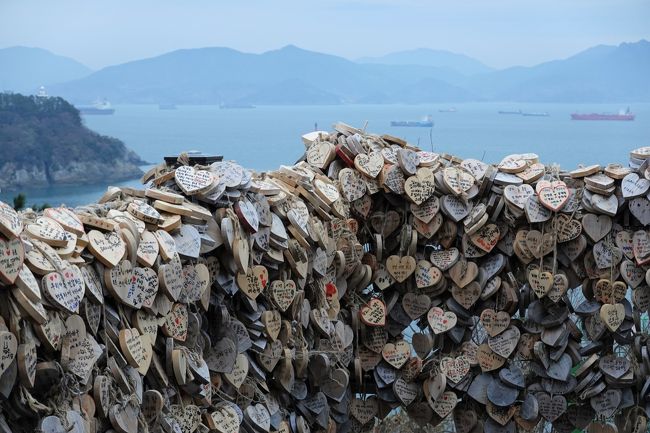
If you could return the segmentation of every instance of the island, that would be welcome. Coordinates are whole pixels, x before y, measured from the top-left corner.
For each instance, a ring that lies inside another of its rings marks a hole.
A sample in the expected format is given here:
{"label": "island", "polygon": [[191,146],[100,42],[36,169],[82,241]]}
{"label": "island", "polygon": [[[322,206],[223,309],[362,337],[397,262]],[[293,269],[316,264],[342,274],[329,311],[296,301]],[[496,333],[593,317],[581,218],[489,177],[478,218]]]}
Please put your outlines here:
{"label": "island", "polygon": [[136,153],[128,149],[123,142],[115,138],[101,135],[85,127],[77,109],[63,98],[55,97],[27,96],[15,93],[0,93],[0,189],[5,190],[19,190],[26,187],[39,187],[121,181],[136,178],[142,175],[140,166],[146,164]]}

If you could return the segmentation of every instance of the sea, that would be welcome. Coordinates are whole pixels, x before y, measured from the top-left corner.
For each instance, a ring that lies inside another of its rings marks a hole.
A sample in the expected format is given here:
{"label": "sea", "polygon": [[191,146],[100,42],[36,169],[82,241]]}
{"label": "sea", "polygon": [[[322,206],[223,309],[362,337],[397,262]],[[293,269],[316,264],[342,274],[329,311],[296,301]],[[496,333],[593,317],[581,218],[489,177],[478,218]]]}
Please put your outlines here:
{"label": "sea", "polygon": [[[379,134],[390,134],[402,138],[424,150],[456,155],[462,158],[474,158],[497,164],[504,156],[515,153],[533,152],[539,154],[543,163],[559,163],[563,168],[572,169],[581,164],[627,163],[629,151],[638,147],[650,145],[650,104],[635,103],[629,106],[637,118],[631,122],[603,121],[574,121],[569,117],[572,112],[617,112],[628,107],[620,104],[527,104],[504,102],[482,103],[403,105],[258,106],[252,109],[222,109],[218,106],[202,106],[178,105],[176,110],[160,110],[158,105],[115,105],[115,115],[84,115],[85,126],[99,133],[119,138],[143,159],[153,164],[160,163],[164,157],[192,150],[212,155],[221,155],[227,160],[234,160],[245,167],[259,171],[272,169],[296,162],[305,151],[300,135],[316,129],[330,131],[334,123],[341,122]],[[97,172],[97,183],[72,186],[61,186],[39,189],[23,189],[28,205],[41,204],[76,206],[96,201],[106,190],[108,183]],[[420,120],[428,115],[432,116],[434,128],[390,127],[391,120]],[[524,116],[498,113],[498,111],[548,112],[548,117]],[[0,200],[10,202],[16,191],[1,191]],[[140,186],[140,181],[135,179],[110,185]]]}

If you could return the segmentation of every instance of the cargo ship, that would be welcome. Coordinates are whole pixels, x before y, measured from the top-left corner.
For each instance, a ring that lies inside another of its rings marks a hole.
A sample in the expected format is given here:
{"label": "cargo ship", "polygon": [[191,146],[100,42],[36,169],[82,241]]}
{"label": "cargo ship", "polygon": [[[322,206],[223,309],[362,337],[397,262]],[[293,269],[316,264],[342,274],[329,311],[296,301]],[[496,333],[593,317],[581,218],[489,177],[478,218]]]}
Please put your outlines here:
{"label": "cargo ship", "polygon": [[635,114],[631,113],[629,107],[624,111],[622,110],[617,113],[592,113],[588,114],[572,113],[571,116],[571,120],[582,120],[623,121],[631,121],[635,120]]}
{"label": "cargo ship", "polygon": [[522,110],[501,110],[497,112],[499,113],[497,114],[506,115],[520,115],[522,114]]}
{"label": "cargo ship", "polygon": [[80,114],[91,115],[110,115],[114,114],[115,110],[105,98],[103,101],[96,101],[93,105],[89,106],[81,106],[75,107],[79,110]]}
{"label": "cargo ship", "polygon": [[521,112],[522,117],[523,116],[536,117],[548,117],[550,116],[548,112]]}
{"label": "cargo ship", "polygon": [[434,124],[431,115],[427,115],[423,120],[405,121],[391,121],[390,125],[393,127],[433,127]]}

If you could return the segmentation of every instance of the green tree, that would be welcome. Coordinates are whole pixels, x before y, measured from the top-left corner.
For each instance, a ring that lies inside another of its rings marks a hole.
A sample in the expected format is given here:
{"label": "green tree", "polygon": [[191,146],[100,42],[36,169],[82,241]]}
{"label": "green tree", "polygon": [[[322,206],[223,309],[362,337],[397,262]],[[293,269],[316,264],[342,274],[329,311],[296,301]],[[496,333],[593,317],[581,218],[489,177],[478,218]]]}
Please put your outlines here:
{"label": "green tree", "polygon": [[19,193],[18,195],[13,198],[13,206],[16,211],[23,209],[25,206],[26,201],[26,197],[24,193]]}

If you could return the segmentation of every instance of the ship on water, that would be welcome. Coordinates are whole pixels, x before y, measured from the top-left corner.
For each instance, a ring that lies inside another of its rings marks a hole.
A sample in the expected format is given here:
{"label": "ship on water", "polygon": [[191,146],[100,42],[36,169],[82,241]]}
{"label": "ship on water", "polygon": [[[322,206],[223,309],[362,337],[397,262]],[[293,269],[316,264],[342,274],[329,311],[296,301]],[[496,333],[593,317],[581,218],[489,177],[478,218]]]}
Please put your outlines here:
{"label": "ship on water", "polygon": [[617,113],[592,113],[588,114],[574,113],[571,114],[571,120],[589,120],[612,121],[634,121],[636,116],[631,112],[629,106],[625,111],[621,110]]}
{"label": "ship on water", "polygon": [[393,127],[433,127],[434,124],[431,115],[427,115],[423,120],[403,121],[391,121],[390,125]]}
{"label": "ship on water", "polygon": [[521,114],[522,116],[535,117],[548,117],[550,116],[548,112],[522,112]]}
{"label": "ship on water", "polygon": [[520,110],[502,110],[498,111],[498,114],[505,115],[520,115],[522,114],[522,110],[518,109]]}
{"label": "ship on water", "polygon": [[110,115],[114,114],[115,110],[107,99],[98,100],[93,103],[93,105],[87,106],[77,106],[76,108],[79,110],[80,114],[91,115]]}

